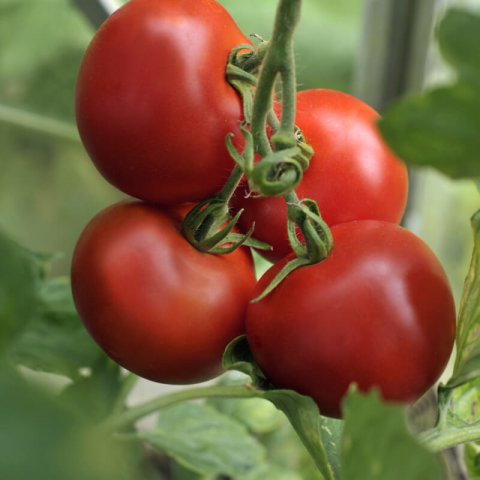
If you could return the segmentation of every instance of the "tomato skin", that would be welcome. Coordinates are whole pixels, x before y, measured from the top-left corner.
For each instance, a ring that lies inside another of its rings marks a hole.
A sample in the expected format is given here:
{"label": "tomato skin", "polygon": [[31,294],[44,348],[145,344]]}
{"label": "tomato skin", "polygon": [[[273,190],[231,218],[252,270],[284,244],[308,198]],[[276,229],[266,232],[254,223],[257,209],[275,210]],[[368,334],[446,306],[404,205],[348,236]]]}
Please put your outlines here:
{"label": "tomato skin", "polygon": [[198,252],[179,233],[181,215],[137,202],[117,204],[103,211],[90,222],[80,237],[74,254],[72,268],[72,290],[77,310],[88,331],[103,350],[118,363],[127,369],[147,379],[163,383],[180,384],[204,381],[221,373],[221,359],[226,345],[234,338],[244,332],[244,316],[255,282],[252,260],[249,251],[241,249],[229,255],[212,255]]}
{"label": "tomato skin", "polygon": [[[329,226],[356,220],[379,220],[398,223],[403,215],[407,197],[408,179],[406,167],[386,146],[377,132],[375,123],[379,116],[373,109],[359,99],[338,91],[318,89],[300,92],[297,96],[296,124],[303,132],[306,140],[315,151],[301,183],[296,190],[299,198],[309,198],[317,201],[322,216]],[[255,237],[273,246],[273,251],[261,253],[270,260],[277,261],[291,252],[286,233],[286,203],[280,198],[245,198],[241,190],[236,197],[236,207],[245,209],[240,221],[242,228],[247,229],[255,222]]]}
{"label": "tomato skin", "polygon": [[84,144],[95,165],[107,180],[125,193],[147,201],[163,204],[172,204],[208,198],[220,190],[234,165],[225,147],[225,137],[230,132],[238,133],[242,112],[240,98],[224,78],[228,54],[237,45],[248,42],[227,12],[213,0],[133,0],[116,11],[99,29],[86,52],[78,77],[76,95],[76,112],[78,128]]}
{"label": "tomato skin", "polygon": [[[321,263],[295,270],[269,295],[257,303],[250,304],[247,313],[247,336],[253,354],[260,367],[276,387],[292,389],[313,397],[323,415],[339,417],[341,400],[351,382],[356,382],[362,392],[378,386],[384,399],[395,402],[413,402],[432,386],[445,367],[451,353],[455,336],[455,306],[446,276],[436,257],[418,237],[394,224],[375,221],[355,221],[333,227],[334,246],[331,255]],[[261,279],[253,295],[259,295],[289,257],[273,266]]]}

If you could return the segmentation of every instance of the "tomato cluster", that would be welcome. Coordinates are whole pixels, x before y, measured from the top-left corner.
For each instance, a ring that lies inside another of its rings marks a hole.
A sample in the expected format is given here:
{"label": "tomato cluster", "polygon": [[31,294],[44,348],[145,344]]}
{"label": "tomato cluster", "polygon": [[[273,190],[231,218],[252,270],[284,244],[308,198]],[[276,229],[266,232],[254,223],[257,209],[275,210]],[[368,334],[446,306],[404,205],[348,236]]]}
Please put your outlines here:
{"label": "tomato cluster", "polygon": [[198,251],[182,236],[182,220],[192,202],[204,201],[219,191],[235,165],[225,145],[226,134],[233,133],[234,143],[241,146],[242,101],[225,79],[226,62],[232,48],[248,42],[225,10],[213,0],[132,0],[110,17],[98,31],[86,53],[78,78],[76,104],[78,127],[86,149],[99,171],[116,187],[140,200],[120,203],[105,210],[92,220],[79,239],[72,263],[72,290],[79,314],[95,341],[119,364],[145,378],[164,383],[195,383],[219,375],[223,350],[234,337],[246,333],[254,357],[273,385],[311,395],[325,415],[340,416],[340,401],[352,381],[364,390],[377,386],[386,400],[413,402],[435,382],[449,358],[454,341],[455,311],[448,281],[438,261],[421,240],[397,225],[405,207],[408,183],[406,169],[381,140],[374,125],[378,115],[363,102],[341,92],[317,90],[298,93],[296,123],[315,152],[297,192],[316,201],[333,234],[334,246],[329,256],[320,263],[295,270],[262,300],[252,303],[293,255],[286,235],[286,206],[280,198],[251,198],[243,185],[235,195],[233,209],[244,209],[240,226],[247,231],[255,221],[255,237],[274,246],[266,257],[277,262],[256,285],[251,254],[245,246],[223,256]]}

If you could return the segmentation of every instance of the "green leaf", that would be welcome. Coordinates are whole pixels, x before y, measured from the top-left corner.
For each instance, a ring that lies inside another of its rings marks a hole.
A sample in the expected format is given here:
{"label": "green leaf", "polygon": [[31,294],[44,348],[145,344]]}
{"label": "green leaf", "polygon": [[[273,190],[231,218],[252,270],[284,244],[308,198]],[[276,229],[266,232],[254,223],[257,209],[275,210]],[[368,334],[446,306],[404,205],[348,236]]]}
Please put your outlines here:
{"label": "green leaf", "polygon": [[478,133],[480,129],[480,58],[477,47],[480,43],[480,17],[457,10],[450,10],[444,18],[438,30],[439,41],[443,55],[458,72],[457,83],[447,87],[437,88],[419,96],[399,101],[390,108],[379,122],[380,131],[394,151],[410,166],[431,166],[453,178],[473,178],[480,177],[480,137]]}
{"label": "green leaf", "polygon": [[325,448],[328,460],[334,473],[334,478],[339,478],[341,469],[340,458],[341,439],[344,428],[344,421],[338,419],[321,416],[320,421],[320,427]]}
{"label": "green leaf", "polygon": [[[273,403],[263,398],[236,399],[232,398],[210,398],[206,402],[221,412],[240,421],[253,433],[259,435],[267,450],[267,462],[241,480],[286,479],[291,480],[305,478],[322,480],[323,478],[295,431],[284,414],[276,408]],[[338,420],[321,417],[322,429],[328,429],[336,441],[340,437],[342,422]],[[225,375],[220,378],[219,385],[244,385],[246,380],[245,376],[234,371],[235,375]],[[337,479],[338,471],[338,456],[335,449],[330,448],[332,444],[328,443],[325,446]]]}
{"label": "green leaf", "polygon": [[480,210],[473,215],[471,221],[474,237],[474,247],[470,267],[466,278],[461,302],[459,312],[456,342],[457,350],[453,374],[447,385],[450,389],[480,376]]}
{"label": "green leaf", "polygon": [[431,166],[453,178],[480,177],[480,99],[480,90],[467,83],[463,82],[450,87],[444,87],[433,90],[420,97],[408,98],[393,105],[379,122],[379,126],[381,133],[399,157],[411,166]]}
{"label": "green leaf", "polygon": [[463,10],[453,8],[447,14],[439,26],[437,34],[439,44],[443,57],[453,66],[459,71],[460,75],[477,83],[480,81],[480,56],[478,50],[478,45],[480,41],[480,16],[473,15]]}
{"label": "green leaf", "polygon": [[37,307],[36,296],[39,279],[39,271],[37,263],[27,251],[8,238],[0,230],[0,354],[13,336],[17,335],[33,316]]}
{"label": "green leaf", "polygon": [[471,480],[480,480],[480,450],[478,446],[472,443],[465,445],[464,450],[464,461],[468,474],[468,478]]}
{"label": "green leaf", "polygon": [[182,403],[162,411],[156,427],[150,431],[142,432],[139,437],[154,446],[164,451],[182,465],[198,473],[208,475],[227,475],[235,477],[245,475],[262,463],[264,458],[264,450],[261,444],[249,434],[244,426],[236,421],[206,405],[187,403]]}
{"label": "green leaf", "polygon": [[337,456],[338,434],[341,427],[333,430],[329,421],[320,416],[316,403],[309,397],[299,394],[295,391],[275,389],[266,379],[259,367],[255,362],[249,348],[246,337],[239,337],[228,345],[224,356],[223,365],[226,370],[238,370],[251,376],[254,384],[258,389],[257,393],[258,397],[268,400],[286,415],[304,445],[314,460],[318,468],[326,480],[334,478],[334,469],[337,463],[330,460]]}
{"label": "green leaf", "polygon": [[65,278],[58,278],[43,282],[38,294],[38,302],[39,306],[33,319],[9,348],[9,358],[13,363],[22,365],[34,370],[64,375],[74,380],[80,378],[80,369],[85,368],[91,368],[104,355],[92,340],[78,317],[72,299],[69,280]]}
{"label": "green leaf", "polygon": [[52,396],[28,384],[12,372],[6,371],[0,363],[0,450],[1,454],[0,469],[0,479],[5,480],[137,480],[144,477],[139,470],[135,469],[136,454],[131,445],[121,444],[110,436],[101,434],[90,420],[86,421],[75,413],[60,398]]}
{"label": "green leaf", "polygon": [[443,478],[441,466],[436,456],[424,449],[407,431],[403,408],[382,403],[379,398],[378,393],[373,392],[365,396],[351,390],[345,399],[343,405],[345,422],[341,448],[341,479],[350,480],[372,480],[376,479],[387,480],[438,480]]}
{"label": "green leaf", "polygon": [[320,416],[316,403],[309,397],[301,395],[296,392],[289,390],[270,390],[263,393],[262,397],[269,400],[286,415],[304,445],[314,460],[320,470],[326,479],[334,478],[334,467],[330,461],[337,454],[338,442],[337,432],[333,431],[327,426],[329,421]]}
{"label": "green leaf", "polygon": [[176,462],[171,462],[169,472],[169,480],[218,480],[217,476],[206,475],[202,475],[192,471],[192,470],[188,469],[182,465]]}

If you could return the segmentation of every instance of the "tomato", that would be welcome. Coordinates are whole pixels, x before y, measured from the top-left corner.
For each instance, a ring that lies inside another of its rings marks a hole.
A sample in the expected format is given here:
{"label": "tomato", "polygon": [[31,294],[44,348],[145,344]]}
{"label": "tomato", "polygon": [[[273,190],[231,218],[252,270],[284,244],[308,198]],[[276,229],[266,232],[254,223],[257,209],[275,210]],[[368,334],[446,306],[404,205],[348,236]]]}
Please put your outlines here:
{"label": "tomato", "polygon": [[249,43],[226,11],[213,0],[133,0],[115,12],[102,26],[93,39],[84,57],[77,81],[76,104],[77,123],[82,140],[95,165],[105,178],[120,190],[135,197],[155,203],[172,204],[208,198],[220,190],[234,165],[225,147],[225,137],[230,132],[236,132],[240,143],[239,123],[242,117],[241,99],[225,79],[225,69],[229,53],[236,45]]}
{"label": "tomato", "polygon": [[[249,306],[247,313],[247,336],[254,357],[266,375],[276,387],[292,389],[314,398],[324,416],[340,416],[341,399],[353,381],[362,392],[378,386],[384,399],[395,402],[413,402],[431,387],[444,369],[451,353],[455,336],[455,306],[446,276],[435,256],[419,238],[395,224],[376,221],[354,221],[333,227],[334,246],[330,256],[321,263],[296,270],[265,298]],[[285,263],[286,259],[271,267],[260,281],[254,295],[259,295]]]}
{"label": "tomato", "polygon": [[[364,102],[342,92],[330,90],[312,90],[302,92],[297,95],[296,123],[303,132],[306,140],[314,149],[315,153],[300,185],[296,190],[300,198],[310,198],[318,203],[322,216],[329,226],[355,220],[378,220],[399,223],[407,201],[408,179],[405,166],[388,148],[379,136],[375,124],[378,114]],[[239,223],[245,230],[255,222],[255,237],[274,246],[272,252],[261,252],[272,261],[278,260],[291,252],[286,233],[286,207],[282,198],[244,198],[244,191],[239,191],[236,198],[236,208],[246,208]]]}
{"label": "tomato", "polygon": [[255,282],[252,260],[248,251],[241,249],[227,255],[212,255],[198,252],[180,234],[181,215],[138,202],[115,204],[95,217],[81,235],[74,254],[72,268],[72,291],[79,314],[89,332],[102,349],[113,359],[127,369],[150,380],[165,383],[179,384],[203,381],[218,375],[221,370],[221,358],[226,345],[234,338],[244,332],[244,316]]}

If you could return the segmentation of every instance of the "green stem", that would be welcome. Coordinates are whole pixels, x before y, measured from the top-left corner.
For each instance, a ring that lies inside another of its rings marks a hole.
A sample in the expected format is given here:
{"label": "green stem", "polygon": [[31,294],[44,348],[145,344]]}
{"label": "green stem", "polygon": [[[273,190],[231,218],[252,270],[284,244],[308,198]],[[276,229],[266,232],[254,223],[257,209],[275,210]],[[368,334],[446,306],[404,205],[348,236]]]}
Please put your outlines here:
{"label": "green stem", "polygon": [[223,200],[227,205],[231,199],[241,180],[243,175],[242,169],[237,165],[233,170],[229,178],[225,184],[221,192],[218,194],[218,198]]}
{"label": "green stem", "polygon": [[112,416],[106,420],[102,427],[109,431],[118,431],[130,426],[138,420],[159,410],[180,402],[191,400],[216,397],[217,398],[251,398],[256,396],[257,394],[254,390],[249,388],[245,384],[240,386],[213,386],[188,389],[158,397],[141,405],[135,406],[124,412],[117,415]]}
{"label": "green stem", "polygon": [[[215,198],[221,201],[224,205],[224,215],[228,214],[229,203],[243,176],[243,170],[237,165],[232,171],[229,178],[220,192],[216,196]],[[209,234],[213,226],[224,221],[226,218],[219,218],[214,215],[209,215],[199,228],[197,236],[198,241],[203,241]]]}
{"label": "green stem", "polygon": [[[268,68],[267,62],[265,60],[258,82],[254,100],[252,119],[252,134],[254,141],[255,151],[263,157],[267,156],[272,151],[266,131],[266,124],[270,110],[272,109],[272,92],[276,77],[276,71]],[[268,53],[266,58],[269,58]]]}
{"label": "green stem", "polygon": [[293,222],[297,222],[303,215],[299,208],[290,208],[296,205],[300,205],[300,200],[294,189],[293,190],[283,197],[285,202],[287,206],[287,216],[289,220]]}
{"label": "green stem", "polygon": [[288,49],[288,55],[284,62],[284,67],[282,71],[282,112],[280,128],[276,135],[283,135],[294,138],[295,115],[296,109],[296,80],[294,54],[293,43],[293,39]]}
{"label": "green stem", "polygon": [[480,441],[480,426],[472,426],[470,427],[460,428],[456,429],[454,428],[442,430],[442,429],[435,428],[426,431],[419,435],[419,441],[432,451],[437,452],[465,443]]}
{"label": "green stem", "polygon": [[280,0],[276,16],[272,38],[262,65],[255,94],[253,110],[252,133],[257,151],[263,157],[272,151],[266,132],[266,126],[272,103],[273,92],[277,75],[281,75],[283,96],[282,117],[280,130],[283,135],[291,135],[295,144],[293,136],[294,127],[296,86],[295,75],[295,65],[293,51],[293,36],[295,28],[299,21],[302,2],[301,0]]}
{"label": "green stem", "polygon": [[270,127],[273,131],[275,133],[277,132],[280,127],[280,122],[275,113],[273,109],[271,109],[267,117],[267,120]]}
{"label": "green stem", "polygon": [[18,127],[26,128],[32,130],[45,134],[59,137],[71,141],[80,142],[80,138],[77,131],[76,127],[70,123],[64,122],[30,112],[11,107],[0,105],[0,122],[8,123]]}
{"label": "green stem", "polygon": [[288,204],[294,204],[299,203],[299,199],[295,191],[291,191],[286,195],[284,197],[285,202]]}

